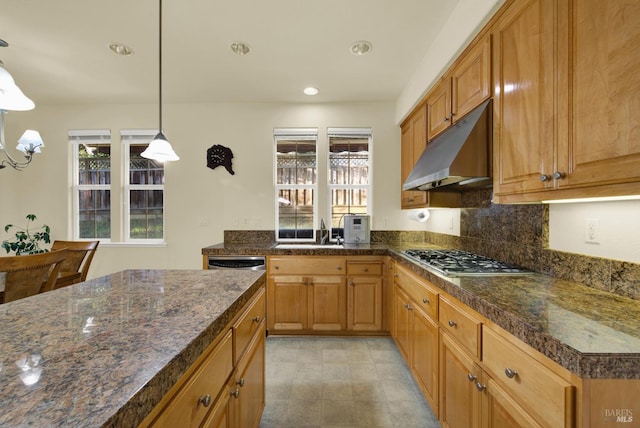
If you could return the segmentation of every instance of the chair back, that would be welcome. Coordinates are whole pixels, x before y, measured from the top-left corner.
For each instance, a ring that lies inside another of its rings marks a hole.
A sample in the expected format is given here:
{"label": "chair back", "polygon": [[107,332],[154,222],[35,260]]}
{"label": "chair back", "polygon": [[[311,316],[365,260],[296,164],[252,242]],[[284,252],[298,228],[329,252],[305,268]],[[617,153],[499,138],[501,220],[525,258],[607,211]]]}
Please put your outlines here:
{"label": "chair back", "polygon": [[67,249],[67,256],[61,267],[61,276],[68,276],[73,273],[79,273],[80,275],[75,275],[73,283],[85,281],[94,255],[100,241],[67,241],[55,240],[52,245],[51,250]]}
{"label": "chair back", "polygon": [[53,289],[62,264],[67,254],[66,250],[60,250],[40,254],[0,257],[0,272],[5,273],[4,283],[4,292],[2,298],[2,303],[6,303]]}

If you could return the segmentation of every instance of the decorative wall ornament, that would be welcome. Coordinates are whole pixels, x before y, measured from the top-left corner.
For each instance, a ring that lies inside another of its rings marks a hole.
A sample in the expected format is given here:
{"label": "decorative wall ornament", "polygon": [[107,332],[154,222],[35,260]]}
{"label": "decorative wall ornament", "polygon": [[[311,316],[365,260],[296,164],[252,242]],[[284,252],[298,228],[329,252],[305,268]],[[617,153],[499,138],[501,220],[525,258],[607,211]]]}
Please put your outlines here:
{"label": "decorative wall ornament", "polygon": [[227,147],[220,145],[214,145],[207,150],[207,167],[213,169],[219,166],[224,166],[231,175],[235,174],[232,167],[232,160],[234,156],[231,150]]}

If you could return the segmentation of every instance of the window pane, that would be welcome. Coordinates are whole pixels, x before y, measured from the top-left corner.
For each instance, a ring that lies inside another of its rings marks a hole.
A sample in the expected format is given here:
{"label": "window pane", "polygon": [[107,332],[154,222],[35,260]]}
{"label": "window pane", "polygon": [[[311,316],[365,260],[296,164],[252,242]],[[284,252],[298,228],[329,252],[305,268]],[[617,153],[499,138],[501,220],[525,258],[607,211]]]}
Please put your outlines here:
{"label": "window pane", "polygon": [[147,145],[138,145],[130,144],[129,167],[129,184],[149,184],[164,185],[164,172],[163,163],[153,160],[144,158],[140,155],[147,147]]}
{"label": "window pane", "polygon": [[354,138],[330,137],[330,152],[329,156],[330,162],[330,176],[329,180],[330,184],[368,184],[368,169],[369,165],[368,142],[368,138]]}
{"label": "window pane", "polygon": [[315,184],[317,172],[316,149],[316,140],[278,140],[276,145],[277,171],[276,184]]}
{"label": "window pane", "polygon": [[111,183],[111,178],[110,163],[111,159],[110,154],[110,145],[106,144],[79,144],[78,169],[79,174],[78,179],[78,184],[83,185],[94,185],[101,184],[106,185]]}
{"label": "window pane", "polygon": [[313,217],[314,193],[312,189],[281,189],[278,194],[279,198],[278,202],[279,224],[278,237],[291,239],[296,238],[313,238]]}
{"label": "window pane", "polygon": [[135,239],[163,239],[163,190],[130,190],[130,238]]}
{"label": "window pane", "polygon": [[111,237],[110,224],[110,190],[81,190],[78,192],[79,200],[79,237],[90,239],[104,238],[108,239]]}
{"label": "window pane", "polygon": [[367,189],[331,189],[331,227],[335,229],[332,233],[333,238],[338,231],[341,237],[344,224],[342,217],[346,214],[358,214],[367,215]]}

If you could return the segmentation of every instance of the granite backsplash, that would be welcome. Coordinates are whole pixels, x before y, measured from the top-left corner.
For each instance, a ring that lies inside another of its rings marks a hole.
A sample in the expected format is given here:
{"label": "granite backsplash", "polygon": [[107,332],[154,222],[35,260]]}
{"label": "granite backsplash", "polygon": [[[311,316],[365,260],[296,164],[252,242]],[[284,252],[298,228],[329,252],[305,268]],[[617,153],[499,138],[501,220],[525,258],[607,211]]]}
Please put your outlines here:
{"label": "granite backsplash", "polygon": [[[543,204],[519,205],[495,205],[491,203],[491,189],[484,189],[463,194],[463,206],[475,208],[463,208],[461,214],[460,237],[424,231],[387,231],[371,230],[371,244],[382,244],[402,246],[413,243],[418,244],[432,244],[447,248],[458,248],[514,264],[558,278],[578,282],[597,289],[640,300],[640,264],[558,251],[548,249],[548,205]],[[245,231],[224,231],[225,245],[241,245],[250,242],[256,245],[268,245],[274,242],[275,231],[271,230]]]}

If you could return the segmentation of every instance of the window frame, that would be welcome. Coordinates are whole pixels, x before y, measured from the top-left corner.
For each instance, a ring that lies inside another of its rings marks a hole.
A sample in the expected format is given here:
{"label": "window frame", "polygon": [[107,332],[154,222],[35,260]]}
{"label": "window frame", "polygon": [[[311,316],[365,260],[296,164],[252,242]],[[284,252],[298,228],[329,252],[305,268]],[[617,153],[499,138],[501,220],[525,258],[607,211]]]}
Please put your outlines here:
{"label": "window frame", "polygon": [[[110,234],[109,238],[102,238],[92,237],[84,238],[80,237],[80,199],[79,195],[81,191],[102,190],[108,190],[110,197],[113,193],[113,147],[110,129],[99,129],[95,130],[68,130],[68,140],[72,147],[72,220],[72,235],[74,240],[85,241],[98,240],[102,243],[111,243],[113,231],[111,227],[113,218],[113,208],[111,202],[109,212]],[[110,184],[79,184],[79,148],[81,144],[86,144],[88,143],[106,145],[110,146]]]}
{"label": "window frame", "polygon": [[[276,242],[315,242],[316,238],[316,231],[318,223],[318,205],[319,203],[318,184],[320,180],[318,164],[319,157],[318,150],[318,128],[274,128],[273,132],[274,150],[274,175],[273,179],[275,191],[274,193],[275,209],[275,238]],[[315,162],[316,174],[315,183],[311,184],[278,184],[278,153],[277,148],[279,140],[306,140],[315,142]],[[310,190],[313,192],[312,225],[312,238],[280,238],[280,210],[279,195],[281,190]]]}
{"label": "window frame", "polygon": [[[166,172],[163,166],[163,184],[130,184],[130,151],[131,145],[142,145],[147,144],[152,141],[158,130],[121,130],[120,134],[123,152],[122,196],[123,202],[122,206],[123,238],[123,243],[148,244],[166,244],[166,223],[165,190],[164,181]],[[160,190],[163,192],[162,223],[162,238],[131,238],[131,207],[130,192],[133,190]]]}

